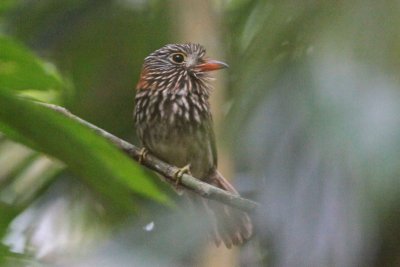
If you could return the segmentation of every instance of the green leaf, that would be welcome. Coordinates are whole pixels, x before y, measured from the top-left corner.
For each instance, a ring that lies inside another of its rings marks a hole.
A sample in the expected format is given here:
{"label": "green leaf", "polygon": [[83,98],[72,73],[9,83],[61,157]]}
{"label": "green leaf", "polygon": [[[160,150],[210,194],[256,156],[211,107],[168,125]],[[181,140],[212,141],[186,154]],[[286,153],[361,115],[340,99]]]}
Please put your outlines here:
{"label": "green leaf", "polygon": [[0,88],[3,88],[20,91],[20,93],[33,98],[48,102],[49,100],[56,99],[59,95],[60,89],[65,87],[53,64],[48,63],[44,63],[40,60],[26,48],[11,39],[4,36],[0,36]]}
{"label": "green leaf", "polygon": [[[169,198],[149,180],[140,166],[136,164],[114,146],[84,126],[54,111],[31,101],[18,97],[10,91],[0,88],[0,122],[13,130],[5,132],[11,138],[15,137],[19,140],[31,140],[26,145],[33,144],[43,152],[57,158],[67,164],[70,169],[85,179],[103,193],[115,198],[118,194],[116,185],[120,184],[138,194],[169,205]],[[11,133],[17,133],[16,137]]]}
{"label": "green leaf", "polygon": [[9,10],[18,4],[20,4],[19,2],[21,1],[13,0],[1,0],[0,3],[0,14],[1,14]]}

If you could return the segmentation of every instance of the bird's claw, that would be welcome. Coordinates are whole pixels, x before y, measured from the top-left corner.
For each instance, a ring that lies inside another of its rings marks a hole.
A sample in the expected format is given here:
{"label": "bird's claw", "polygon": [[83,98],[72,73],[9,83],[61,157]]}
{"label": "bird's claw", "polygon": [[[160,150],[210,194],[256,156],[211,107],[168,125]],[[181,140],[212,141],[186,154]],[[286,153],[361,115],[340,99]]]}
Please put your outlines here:
{"label": "bird's claw", "polygon": [[141,165],[147,155],[148,154],[148,150],[144,147],[140,150],[139,155],[138,161]]}
{"label": "bird's claw", "polygon": [[173,176],[175,180],[175,185],[178,186],[181,182],[181,181],[183,174],[190,174],[190,164],[189,164],[185,166],[184,167],[179,169],[175,172]]}

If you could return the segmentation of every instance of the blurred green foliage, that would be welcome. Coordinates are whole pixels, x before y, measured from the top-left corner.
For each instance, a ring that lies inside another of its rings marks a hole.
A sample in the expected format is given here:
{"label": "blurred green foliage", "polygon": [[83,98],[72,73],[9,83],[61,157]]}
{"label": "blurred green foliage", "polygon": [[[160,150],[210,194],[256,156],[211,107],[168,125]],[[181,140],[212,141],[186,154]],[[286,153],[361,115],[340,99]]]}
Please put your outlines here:
{"label": "blurred green foliage", "polygon": [[[167,200],[166,196],[153,185],[144,175],[139,166],[135,164],[125,156],[117,149],[105,141],[90,130],[69,119],[64,116],[37,104],[18,99],[4,88],[0,93],[0,104],[2,108],[0,112],[0,123],[4,124],[11,128],[18,133],[17,140],[29,139],[28,145],[33,143],[35,148],[59,159],[68,165],[71,170],[80,175],[89,179],[89,182],[99,190],[109,196],[114,200],[118,200],[118,206],[124,206],[128,209],[133,206],[128,193],[122,194],[128,189],[135,191],[139,194],[164,202]],[[116,191],[120,192],[118,198],[112,198]],[[119,181],[123,184],[117,187]],[[14,116],[18,113],[18,119]],[[45,133],[42,129],[46,129]],[[13,137],[10,132],[10,137]],[[20,135],[23,139],[19,138]]]}
{"label": "blurred green foliage", "polygon": [[[118,206],[134,207],[127,189],[131,189],[142,195],[164,202],[167,200],[164,194],[157,190],[154,186],[144,175],[140,168],[115,148],[84,127],[44,107],[19,98],[11,90],[25,91],[21,94],[25,96],[36,97],[35,90],[61,90],[63,83],[54,70],[48,67],[21,46],[4,37],[0,39],[0,60],[1,64],[0,79],[0,104],[2,108],[0,112],[0,127],[8,136],[24,143],[29,146],[53,156],[61,160],[77,173],[88,178],[99,191],[111,196],[118,190],[119,197],[113,199],[118,202]],[[39,96],[52,95],[49,91]],[[110,184],[109,179],[116,179]],[[117,186],[118,181],[124,185]],[[99,183],[103,180],[103,185]]]}
{"label": "blurred green foliage", "polygon": [[[46,65],[35,57],[20,45],[8,38],[0,36],[0,86],[3,88],[15,90],[25,90],[27,91],[36,90],[40,91],[61,90],[63,84],[60,78],[54,70],[54,68],[49,64]],[[52,93],[46,92],[47,95]]]}
{"label": "blurred green foliage", "polygon": [[[121,152],[91,131],[68,118],[34,102],[32,100],[61,104],[69,102],[69,107],[79,113],[87,110],[87,101],[80,105],[78,100],[84,98],[84,92],[91,87],[84,82],[95,75],[107,79],[108,75],[103,75],[102,67],[109,72],[111,66],[118,72],[122,71],[113,63],[121,61],[113,57],[114,44],[121,44],[125,41],[110,40],[105,32],[90,29],[81,36],[78,32],[75,40],[82,42],[76,49],[74,43],[65,48],[66,52],[62,54],[56,46],[52,57],[57,58],[67,78],[61,78],[54,65],[34,55],[35,54],[14,39],[19,37],[16,31],[13,38],[4,35],[0,37],[0,129],[5,135],[0,138],[0,163],[2,167],[0,174],[0,198],[3,204],[1,211],[1,231],[3,238],[8,233],[10,223],[33,203],[40,201],[55,182],[65,175],[65,165],[73,172],[79,175],[110,209],[106,216],[110,222],[138,211],[139,203],[147,199],[156,201],[165,205],[171,202],[164,192],[160,191],[146,172]],[[33,27],[41,27],[42,19],[57,19],[75,12],[85,12],[88,7],[92,7],[93,2],[82,1],[57,3],[51,1],[38,3],[19,3],[19,9],[12,9],[17,2],[1,2],[1,9],[6,15],[1,22],[2,29],[14,24],[8,22],[21,17],[15,13],[25,13],[23,24],[28,26],[21,39],[28,43],[30,38],[35,38]],[[112,22],[97,17],[98,12],[107,12],[110,3],[98,1],[96,10],[89,10],[84,23],[93,23],[91,16],[96,16],[103,24],[102,29],[113,33],[117,23],[125,23],[124,18],[132,18],[131,23],[136,24],[137,20],[144,20],[128,14],[121,14],[117,17],[108,17]],[[36,150],[58,159],[63,163],[23,147],[8,140],[5,136]],[[122,32],[117,38],[124,39],[132,29],[121,27]],[[97,39],[99,44],[98,49],[93,49],[93,41]],[[116,122],[115,115],[111,115],[108,121]],[[83,90],[73,90],[71,83]],[[1,261],[10,257],[2,253]],[[131,70],[127,68],[126,77],[130,77]],[[139,42],[135,48],[143,47],[143,42]],[[108,102],[116,107],[121,107],[118,103]],[[55,16],[45,17],[41,15],[49,13]],[[99,111],[113,110],[100,107]],[[109,48],[108,53],[103,46],[108,44]],[[132,127],[122,126],[129,129],[132,133]],[[99,37],[92,36],[85,33],[91,33]],[[95,22],[92,27],[99,27]],[[134,39],[130,41],[133,48]],[[129,109],[127,118],[131,117]],[[61,28],[66,25],[56,25]],[[37,10],[32,12],[32,7]],[[130,10],[120,9],[125,12]],[[125,89],[131,92],[130,88]]]}

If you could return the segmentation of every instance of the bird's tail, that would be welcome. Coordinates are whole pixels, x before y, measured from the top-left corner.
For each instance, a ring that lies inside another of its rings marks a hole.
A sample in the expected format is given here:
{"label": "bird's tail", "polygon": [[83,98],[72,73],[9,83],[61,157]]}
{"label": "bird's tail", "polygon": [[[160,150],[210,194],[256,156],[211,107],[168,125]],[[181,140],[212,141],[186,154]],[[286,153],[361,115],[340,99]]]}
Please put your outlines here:
{"label": "bird's tail", "polygon": [[[213,219],[213,228],[211,234],[212,238],[218,247],[223,242],[227,248],[231,248],[234,245],[239,245],[243,243],[251,237],[253,229],[252,223],[247,213],[238,209],[229,206],[212,200],[201,198],[201,201],[207,212]],[[238,193],[234,187],[216,170],[207,181],[209,183],[219,188],[238,195]]]}

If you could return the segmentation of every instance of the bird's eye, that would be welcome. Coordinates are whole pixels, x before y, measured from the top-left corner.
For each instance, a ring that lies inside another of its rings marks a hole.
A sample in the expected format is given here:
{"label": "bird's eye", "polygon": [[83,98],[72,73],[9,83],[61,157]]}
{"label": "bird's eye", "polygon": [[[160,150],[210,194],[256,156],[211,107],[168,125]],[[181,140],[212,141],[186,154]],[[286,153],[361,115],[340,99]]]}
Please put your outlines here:
{"label": "bird's eye", "polygon": [[174,63],[179,63],[177,64],[183,63],[185,59],[185,55],[182,53],[176,53],[172,54],[171,58]]}

